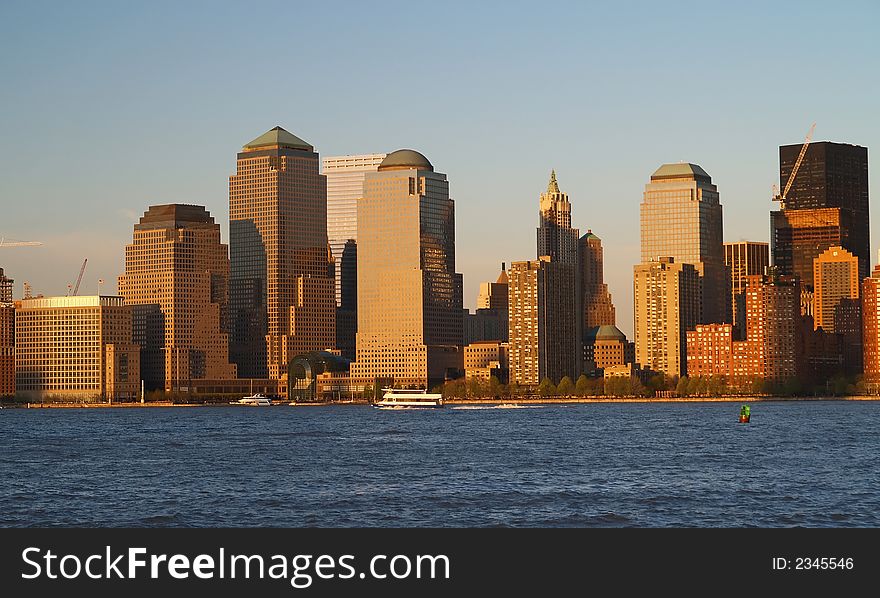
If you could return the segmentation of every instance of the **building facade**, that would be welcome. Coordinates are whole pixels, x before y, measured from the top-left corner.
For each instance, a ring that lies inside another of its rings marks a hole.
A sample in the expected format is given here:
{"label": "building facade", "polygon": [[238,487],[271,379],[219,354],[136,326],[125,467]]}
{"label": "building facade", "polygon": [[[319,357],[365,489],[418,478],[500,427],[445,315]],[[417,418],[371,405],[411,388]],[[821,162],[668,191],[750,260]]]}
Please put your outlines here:
{"label": "building facade", "polygon": [[[322,174],[326,177],[327,197],[327,235],[335,266],[335,292],[337,308],[343,306],[343,290],[345,290],[347,301],[356,303],[356,289],[344,288],[342,275],[343,269],[355,271],[354,283],[356,284],[356,251],[346,253],[346,244],[350,241],[356,245],[357,237],[357,200],[363,196],[363,184],[367,172],[376,172],[386,153],[324,157],[322,161]],[[352,278],[348,277],[345,282],[351,282]]]}
{"label": "building facade", "polygon": [[871,276],[862,280],[861,293],[861,304],[863,340],[863,362],[865,380],[874,384],[880,383],[880,263],[873,270]]}
{"label": "building facade", "polygon": [[15,308],[13,304],[8,302],[0,302],[0,397],[11,397],[16,393],[15,375]]}
{"label": "building facade", "polygon": [[140,348],[132,342],[132,307],[125,305],[122,297],[98,296],[71,296],[27,299],[22,300],[16,314],[15,329],[17,394],[30,401],[56,400],[134,400],[140,393]]}
{"label": "building facade", "polygon": [[701,291],[699,323],[720,323],[726,320],[726,277],[724,261],[722,229],[722,210],[716,185],[712,184],[711,177],[698,165],[686,163],[663,164],[652,174],[650,183],[646,185],[641,206],[641,260],[643,264],[665,257],[672,257],[676,263],[693,264],[699,276]]}
{"label": "building facade", "polygon": [[0,268],[0,304],[7,303],[11,303],[13,299],[13,290],[14,280],[7,277],[4,273],[3,268]]}
{"label": "building facade", "polygon": [[728,279],[729,300],[727,321],[733,324],[735,328],[734,332],[735,338],[743,338],[745,330],[745,292],[748,276],[765,274],[769,263],[769,244],[765,242],[745,241],[723,243]]}
{"label": "building facade", "polygon": [[615,325],[604,325],[591,328],[585,333],[584,342],[584,353],[585,371],[591,372],[617,366],[635,363],[635,352],[634,343],[627,340],[625,335]]}
{"label": "building facade", "polygon": [[720,376],[729,380],[733,378],[734,369],[733,364],[734,357],[733,348],[733,326],[729,324],[698,324],[694,329],[687,331],[687,372],[689,377],[703,377]]}
{"label": "building facade", "polygon": [[518,262],[513,262],[508,273],[509,291],[509,355],[511,380],[523,385],[537,385],[546,377],[557,383],[565,376],[576,378],[581,368],[576,312],[572,308],[572,299],[575,295],[575,282],[568,264],[553,261],[549,256],[544,256],[538,260]]}
{"label": "building facade", "polygon": [[[830,247],[841,246],[859,259],[859,280],[868,276],[870,268],[868,173],[867,148],[855,145],[827,142],[810,143],[780,210],[771,212],[771,250],[774,264],[782,275],[795,275],[808,287],[813,288],[813,259]],[[801,149],[801,144],[780,146],[780,188],[785,187]]]}
{"label": "building facade", "polygon": [[580,293],[582,308],[582,326],[584,334],[588,331],[596,327],[616,325],[616,313],[608,287],[604,282],[604,266],[602,242],[600,238],[589,231],[579,239],[578,248],[578,256],[580,275]]}
{"label": "building facade", "polygon": [[782,382],[796,378],[800,372],[803,352],[799,332],[801,319],[799,281],[795,278],[774,274],[748,277],[746,295],[747,372],[766,381]]}
{"label": "building facade", "polygon": [[377,378],[392,378],[398,384],[431,388],[447,379],[460,376],[463,365],[462,344],[462,276],[455,272],[455,223],[454,202],[449,199],[447,175],[435,171],[425,156],[413,150],[399,150],[386,156],[376,172],[367,174],[364,183],[364,196],[358,202],[358,308],[357,357],[351,368],[351,377],[371,383]]}
{"label": "building facade", "polygon": [[507,342],[491,341],[482,341],[470,344],[464,347],[464,366],[466,379],[474,378],[487,381],[494,375],[502,383],[507,383],[509,368],[508,346]]}
{"label": "building facade", "polygon": [[220,227],[204,207],[184,204],[152,205],[134,227],[132,242],[125,249],[125,273],[118,278],[119,293],[132,308],[134,341],[141,349],[141,373],[146,388],[170,391],[189,386],[192,379],[236,379],[236,367],[229,362],[228,333],[228,299],[229,263],[226,245],[220,243]]}
{"label": "building facade", "polygon": [[[298,353],[331,348],[336,344],[335,284],[327,238],[327,196],[326,177],[319,172],[319,157],[311,145],[280,127],[276,127],[244,146],[237,158],[237,172],[229,178],[230,247],[230,353],[241,377],[276,379],[286,371],[289,358]],[[305,322],[296,315],[307,315],[320,320]]]}
{"label": "building facade", "polygon": [[669,376],[683,376],[687,374],[686,350],[687,346],[686,331],[695,327],[699,320],[701,287],[698,272],[692,263],[676,263],[673,257],[661,257],[659,261],[645,263],[634,266],[634,319],[636,362],[655,371],[662,372]]}
{"label": "building facade", "polygon": [[852,328],[852,325],[847,326],[847,322],[852,321],[853,317],[848,308],[858,301],[860,282],[858,257],[839,246],[827,248],[815,258],[813,280],[814,288],[813,305],[814,328],[820,328],[829,333],[842,332],[846,328]]}
{"label": "building facade", "polygon": [[571,227],[571,206],[567,194],[560,191],[554,170],[552,171],[546,192],[540,195],[539,206],[539,226],[537,232],[537,257],[548,256],[554,261],[569,264],[574,268],[577,263],[577,250],[578,230]]}

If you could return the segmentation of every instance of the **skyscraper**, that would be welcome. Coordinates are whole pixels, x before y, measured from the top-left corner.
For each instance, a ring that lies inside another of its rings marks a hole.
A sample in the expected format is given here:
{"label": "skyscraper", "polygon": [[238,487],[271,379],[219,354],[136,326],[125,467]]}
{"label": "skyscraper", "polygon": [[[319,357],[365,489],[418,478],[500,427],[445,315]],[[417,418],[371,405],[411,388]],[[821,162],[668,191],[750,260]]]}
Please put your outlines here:
{"label": "skyscraper", "polygon": [[560,191],[554,170],[551,174],[546,193],[540,194],[539,226],[537,232],[537,257],[549,256],[552,261],[570,264],[574,267],[577,262],[577,250],[578,230],[571,227],[571,206],[567,194]]}
{"label": "skyscraper", "polygon": [[813,300],[814,328],[821,328],[828,333],[843,332],[837,328],[847,319],[841,317],[841,308],[847,304],[845,300],[858,301],[860,283],[858,258],[840,246],[828,248],[814,259],[814,291]]}
{"label": "skyscraper", "polygon": [[524,385],[538,385],[545,377],[557,384],[563,376],[577,377],[581,368],[581,356],[576,336],[576,315],[572,308],[572,300],[575,295],[574,279],[568,264],[554,261],[548,256],[542,256],[539,260],[513,262],[508,273],[509,295],[509,359],[511,380]]}
{"label": "skyscraper", "polygon": [[677,263],[671,257],[661,257],[659,261],[643,263],[634,267],[634,320],[636,355],[636,362],[653,370],[663,372],[670,376],[682,376],[687,374],[686,348],[687,344],[686,331],[695,327],[698,322],[700,301],[700,287],[698,273],[692,263]]}
{"label": "skyscraper", "polygon": [[[869,246],[868,169],[867,148],[855,145],[827,142],[817,142],[809,145],[784,202],[778,211],[771,211],[771,250],[774,264],[782,275],[795,275],[809,288],[813,287],[813,259],[829,247],[841,246],[859,258],[859,280],[869,275],[870,263]],[[780,146],[780,187],[785,187],[802,146],[802,144]]]}
{"label": "skyscraper", "polygon": [[862,280],[861,293],[861,306],[863,329],[863,347],[864,373],[866,381],[876,384],[880,382],[880,263],[874,267],[871,277]]}
{"label": "skyscraper", "polygon": [[289,359],[301,352],[326,349],[336,345],[334,281],[330,276],[331,264],[328,254],[326,180],[319,172],[319,158],[311,145],[280,127],[276,127],[243,146],[237,160],[237,172],[229,178],[230,218],[230,265],[231,355],[241,378],[277,378],[286,371]]}
{"label": "skyscraper", "polygon": [[608,287],[603,281],[604,277],[603,251],[601,239],[589,230],[579,239],[578,247],[580,270],[581,300],[583,308],[582,323],[584,333],[597,327],[606,326],[616,326],[616,313]]}
{"label": "skyscraper", "polygon": [[192,379],[236,379],[236,366],[229,363],[228,334],[228,295],[229,263],[226,245],[220,243],[220,227],[204,207],[195,205],[170,204],[151,206],[134,226],[132,243],[125,247],[125,273],[118,278],[119,293],[132,309],[134,333],[133,341],[141,349],[141,374],[147,388],[170,391]]}
{"label": "skyscraper", "polygon": [[726,285],[722,230],[722,207],[719,201],[719,194],[709,175],[698,165],[687,163],[663,164],[652,174],[650,183],[646,185],[641,206],[641,262],[645,264],[663,257],[672,257],[676,263],[693,264],[699,276],[701,288],[701,305],[698,323],[719,323],[725,321]]}
{"label": "skyscraper", "polygon": [[745,292],[748,276],[765,274],[769,263],[769,243],[750,241],[734,242],[724,243],[725,264],[727,269],[730,300],[728,320],[735,326],[734,337],[745,338]]}
{"label": "skyscraper", "polygon": [[[557,383],[562,376],[578,377],[583,369],[583,330],[582,319],[583,309],[578,258],[578,244],[579,230],[571,227],[571,206],[567,194],[560,191],[554,169],[551,173],[546,192],[541,194],[539,200],[539,226],[537,233],[538,276],[546,276],[547,282],[554,288],[541,291],[536,298],[546,320],[540,331],[541,337],[540,341],[545,361],[541,366],[541,378],[550,377]],[[574,356],[570,358],[562,353],[569,350],[574,351]],[[542,266],[545,257],[555,266]]]}
{"label": "skyscraper", "polygon": [[[342,307],[343,280],[341,272],[345,269],[353,269],[356,273],[356,252],[346,252],[346,242],[353,241],[356,248],[357,234],[357,200],[363,196],[363,185],[366,174],[377,170],[386,154],[375,154],[353,155],[326,157],[322,159],[322,173],[327,179],[327,234],[335,265],[335,290],[337,307]],[[356,290],[353,299],[356,306]]]}
{"label": "skyscraper", "polygon": [[793,277],[779,275],[774,269],[769,275],[756,275],[747,277],[746,300],[747,370],[752,375],[769,381],[782,382],[796,378],[800,372],[803,352],[798,334],[801,319],[799,282]]}
{"label": "skyscraper", "polygon": [[455,272],[455,222],[454,203],[449,197],[447,176],[436,171],[425,156],[416,151],[404,149],[387,154],[375,173],[367,173],[364,182],[364,196],[358,200],[358,311],[357,358],[351,367],[352,378],[370,383],[377,377],[394,379],[396,384],[431,387],[460,374],[463,366],[462,341],[462,276]]}

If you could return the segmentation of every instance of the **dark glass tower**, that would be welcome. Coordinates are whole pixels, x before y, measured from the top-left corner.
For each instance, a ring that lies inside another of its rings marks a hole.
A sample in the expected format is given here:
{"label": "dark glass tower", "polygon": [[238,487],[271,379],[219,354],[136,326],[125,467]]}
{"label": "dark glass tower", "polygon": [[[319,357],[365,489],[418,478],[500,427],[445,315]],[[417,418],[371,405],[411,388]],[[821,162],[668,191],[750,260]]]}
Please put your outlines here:
{"label": "dark glass tower", "polygon": [[[798,276],[808,288],[813,286],[813,259],[830,247],[839,245],[859,258],[859,279],[867,277],[870,271],[867,148],[855,145],[827,142],[810,143],[781,210],[771,212],[771,237],[773,262],[780,274]],[[780,187],[784,188],[800,152],[802,144],[780,146]]]}

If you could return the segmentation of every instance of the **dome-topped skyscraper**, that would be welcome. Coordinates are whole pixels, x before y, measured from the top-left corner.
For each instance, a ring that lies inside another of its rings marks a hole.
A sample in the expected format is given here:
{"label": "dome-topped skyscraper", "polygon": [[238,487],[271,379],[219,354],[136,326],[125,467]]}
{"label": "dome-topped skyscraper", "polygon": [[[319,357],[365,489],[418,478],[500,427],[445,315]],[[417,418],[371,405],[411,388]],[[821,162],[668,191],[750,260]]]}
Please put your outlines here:
{"label": "dome-topped skyscraper", "polygon": [[351,370],[353,379],[369,384],[377,378],[393,379],[395,383],[407,386],[434,387],[448,377],[461,375],[463,365],[462,344],[462,276],[455,272],[455,243],[454,202],[450,199],[446,175],[435,171],[429,160],[416,150],[403,149],[388,154],[375,172],[365,174],[363,197],[358,200],[358,269],[357,273],[358,319],[356,358]]}

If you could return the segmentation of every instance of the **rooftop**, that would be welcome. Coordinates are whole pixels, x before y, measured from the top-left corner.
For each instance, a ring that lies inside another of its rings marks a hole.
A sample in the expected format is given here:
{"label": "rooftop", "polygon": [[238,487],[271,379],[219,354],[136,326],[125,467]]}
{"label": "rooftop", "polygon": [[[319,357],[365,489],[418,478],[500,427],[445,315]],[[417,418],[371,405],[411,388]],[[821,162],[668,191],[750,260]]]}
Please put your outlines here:
{"label": "rooftop", "polygon": [[283,127],[277,126],[242,146],[246,150],[252,150],[271,147],[283,147],[306,150],[307,151],[314,151],[313,146],[282,128]]}
{"label": "rooftop", "polygon": [[434,171],[432,164],[424,155],[417,151],[409,149],[400,149],[387,155],[378,168],[379,171],[394,170],[409,170],[414,169],[421,170]]}
{"label": "rooftop", "polygon": [[691,179],[704,180],[711,183],[711,178],[709,174],[698,165],[690,163],[681,162],[675,163],[664,164],[657,169],[651,176],[651,180],[684,179]]}
{"label": "rooftop", "polygon": [[619,330],[615,325],[604,325],[598,327],[592,328],[587,331],[585,335],[587,341],[606,340],[614,340],[625,341],[627,340],[625,334]]}

